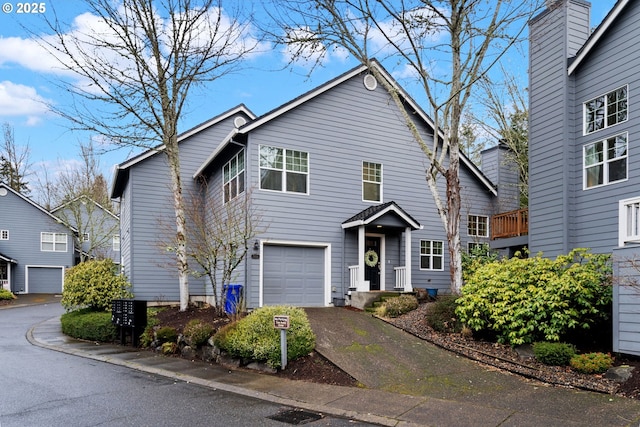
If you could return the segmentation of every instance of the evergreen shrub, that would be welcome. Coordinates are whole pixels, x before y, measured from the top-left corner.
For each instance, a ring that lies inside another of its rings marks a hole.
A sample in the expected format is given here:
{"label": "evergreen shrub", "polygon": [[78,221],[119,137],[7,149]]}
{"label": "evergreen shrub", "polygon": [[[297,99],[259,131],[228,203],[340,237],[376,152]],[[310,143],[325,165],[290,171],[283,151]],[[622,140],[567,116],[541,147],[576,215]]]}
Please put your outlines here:
{"label": "evergreen shrub", "polygon": [[14,294],[10,291],[3,288],[0,288],[0,300],[12,300],[16,298]]}
{"label": "evergreen shrub", "polygon": [[459,320],[455,312],[457,305],[457,295],[443,295],[436,300],[431,306],[425,316],[425,320],[430,327],[439,332],[456,333],[462,331],[462,324]]}
{"label": "evergreen shrub", "polygon": [[456,311],[460,320],[474,331],[494,331],[499,342],[516,345],[538,341],[558,341],[570,331],[578,329],[589,329],[608,318],[612,295],[611,281],[612,268],[609,254],[592,254],[586,249],[575,249],[568,254],[559,256],[554,260],[537,256],[524,259],[518,258],[504,259],[479,266],[465,281]]}
{"label": "evergreen shrub", "polygon": [[132,298],[131,286],[123,275],[118,274],[118,266],[110,259],[104,260],[92,260],[81,263],[67,270],[65,275],[64,286],[61,303],[67,311],[83,308],[88,308],[95,311],[111,311],[111,304],[114,299]]}
{"label": "evergreen shrub", "polygon": [[273,327],[273,320],[275,315],[288,315],[290,319],[290,328],[286,331],[287,341],[287,360],[293,360],[309,354],[315,347],[315,337],[306,314],[302,308],[286,306],[265,306],[257,309],[245,317],[220,329],[214,336],[214,342],[217,347],[226,352],[232,357],[265,362],[273,368],[281,368],[280,337],[280,330]]}
{"label": "evergreen shrub", "polygon": [[192,346],[200,346],[206,343],[208,339],[212,336],[215,331],[214,327],[204,322],[199,319],[193,319],[188,322],[183,331],[184,336]]}
{"label": "evergreen shrub", "polygon": [[574,346],[566,343],[552,342],[536,342],[533,346],[533,351],[537,360],[547,365],[560,366],[565,366],[569,364],[576,351]]}
{"label": "evergreen shrub", "polygon": [[386,299],[376,310],[376,314],[383,317],[397,317],[416,309],[419,305],[417,297],[413,295],[404,294]]}
{"label": "evergreen shrub", "polygon": [[600,374],[606,372],[613,364],[613,359],[611,355],[600,352],[596,352],[592,353],[587,353],[573,356],[570,361],[570,364],[573,369],[579,372],[587,374]]}
{"label": "evergreen shrub", "polygon": [[94,311],[90,309],[82,309],[65,313],[61,317],[61,327],[64,334],[74,338],[100,342],[112,342],[116,340],[118,336],[118,332],[116,326],[111,323],[111,313],[103,311]]}

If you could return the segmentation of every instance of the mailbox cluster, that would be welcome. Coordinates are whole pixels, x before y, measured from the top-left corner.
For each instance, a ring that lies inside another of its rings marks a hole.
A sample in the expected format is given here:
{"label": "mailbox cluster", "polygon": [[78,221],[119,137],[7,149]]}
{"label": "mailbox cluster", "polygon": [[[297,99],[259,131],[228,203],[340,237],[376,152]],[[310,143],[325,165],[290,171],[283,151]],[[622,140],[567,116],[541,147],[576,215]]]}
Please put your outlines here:
{"label": "mailbox cluster", "polygon": [[138,300],[126,299],[118,299],[112,301],[112,323],[117,326],[119,330],[120,340],[122,345],[126,345],[127,339],[127,335],[131,335],[131,342],[133,346],[137,346],[139,339],[147,325],[147,302]]}

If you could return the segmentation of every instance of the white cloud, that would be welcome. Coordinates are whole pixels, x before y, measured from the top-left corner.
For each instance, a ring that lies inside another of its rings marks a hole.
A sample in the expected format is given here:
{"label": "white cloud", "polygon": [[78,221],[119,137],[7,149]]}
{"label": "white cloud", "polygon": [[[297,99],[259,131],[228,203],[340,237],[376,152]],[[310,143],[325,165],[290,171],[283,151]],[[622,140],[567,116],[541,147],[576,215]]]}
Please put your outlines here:
{"label": "white cloud", "polygon": [[0,84],[0,116],[27,116],[27,126],[32,126],[38,124],[42,115],[46,114],[49,110],[47,106],[51,101],[41,97],[33,87],[18,84],[8,81],[2,81]]}

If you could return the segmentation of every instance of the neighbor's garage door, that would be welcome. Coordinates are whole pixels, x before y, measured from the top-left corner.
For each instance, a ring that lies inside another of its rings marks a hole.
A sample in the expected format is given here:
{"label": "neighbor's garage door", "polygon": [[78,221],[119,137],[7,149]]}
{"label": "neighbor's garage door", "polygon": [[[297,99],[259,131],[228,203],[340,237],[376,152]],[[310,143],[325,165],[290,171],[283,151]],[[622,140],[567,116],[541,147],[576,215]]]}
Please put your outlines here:
{"label": "neighbor's garage door", "polygon": [[324,274],[325,252],[324,248],[316,247],[265,246],[263,252],[263,305],[275,305],[282,304],[305,307],[316,306],[324,306]]}
{"label": "neighbor's garage door", "polygon": [[27,267],[28,293],[47,293],[51,294],[58,293],[62,293],[63,282],[62,284],[64,267]]}

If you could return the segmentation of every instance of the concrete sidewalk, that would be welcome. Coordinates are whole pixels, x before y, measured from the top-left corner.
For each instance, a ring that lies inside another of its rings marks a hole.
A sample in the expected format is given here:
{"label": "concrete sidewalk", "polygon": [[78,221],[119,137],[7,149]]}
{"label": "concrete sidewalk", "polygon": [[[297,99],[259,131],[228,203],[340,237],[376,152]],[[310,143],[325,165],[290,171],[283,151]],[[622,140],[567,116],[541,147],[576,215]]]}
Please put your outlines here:
{"label": "concrete sidewalk", "polygon": [[54,318],[34,326],[27,336],[33,344],[54,350],[128,367],[142,371],[308,410],[388,426],[635,426],[640,422],[640,402],[603,394],[552,387],[484,367],[431,345],[367,314],[339,308],[308,309],[310,321],[317,336],[317,350],[364,384],[367,388],[343,387],[287,380],[264,374],[244,371],[232,371],[213,364],[157,355],[152,352],[114,345],[85,342],[71,339],[61,333],[59,319]]}

